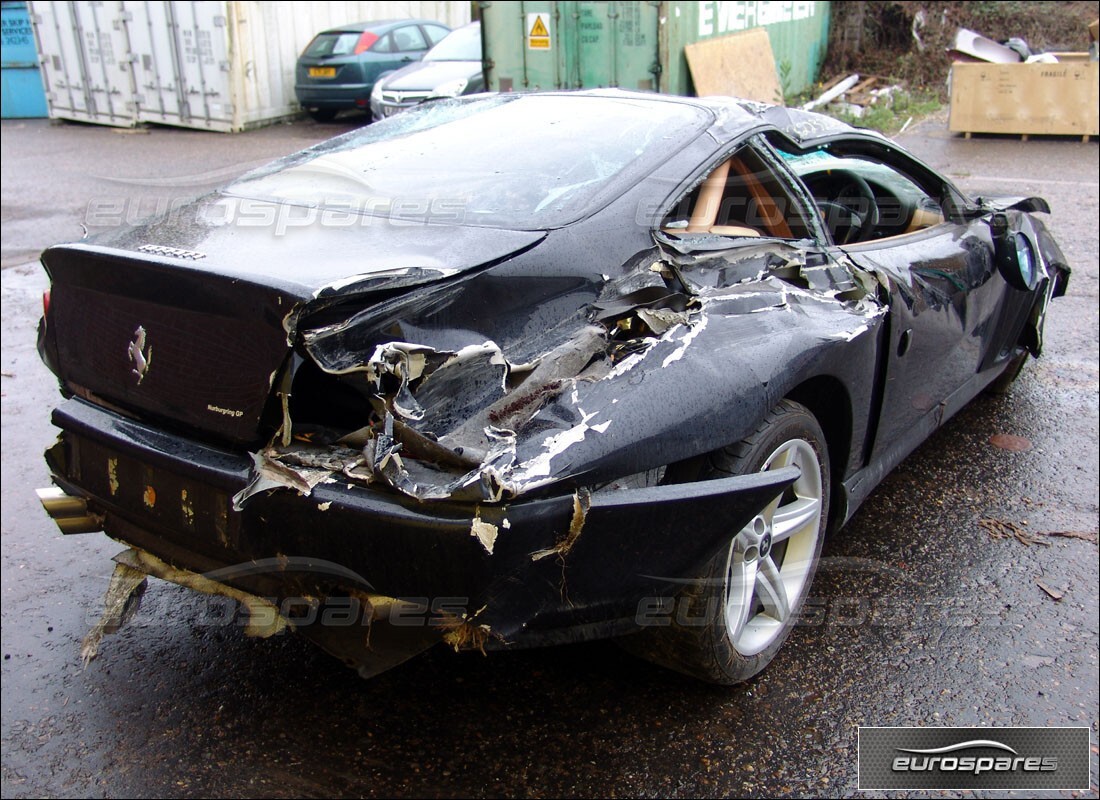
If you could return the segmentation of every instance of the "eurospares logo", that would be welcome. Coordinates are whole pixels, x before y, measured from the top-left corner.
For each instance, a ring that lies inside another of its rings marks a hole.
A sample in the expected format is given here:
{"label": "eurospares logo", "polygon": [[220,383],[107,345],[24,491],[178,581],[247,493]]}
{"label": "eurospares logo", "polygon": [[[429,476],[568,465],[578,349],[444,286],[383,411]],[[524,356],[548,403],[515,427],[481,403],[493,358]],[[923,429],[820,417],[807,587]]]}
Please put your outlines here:
{"label": "eurospares logo", "polygon": [[859,789],[1039,789],[1088,790],[1090,783],[1089,728],[863,728],[859,730],[858,759]]}
{"label": "eurospares logo", "polygon": [[[893,772],[925,772],[937,770],[941,772],[969,772],[977,775],[983,772],[1013,772],[1018,770],[1028,772],[1056,770],[1058,762],[1056,757],[1024,757],[1011,747],[995,740],[972,740],[945,747],[928,749],[916,749],[896,748],[900,752],[914,754],[895,758],[892,767]],[[966,755],[965,751],[985,750],[994,749],[1010,752],[1011,757],[1002,757]]]}

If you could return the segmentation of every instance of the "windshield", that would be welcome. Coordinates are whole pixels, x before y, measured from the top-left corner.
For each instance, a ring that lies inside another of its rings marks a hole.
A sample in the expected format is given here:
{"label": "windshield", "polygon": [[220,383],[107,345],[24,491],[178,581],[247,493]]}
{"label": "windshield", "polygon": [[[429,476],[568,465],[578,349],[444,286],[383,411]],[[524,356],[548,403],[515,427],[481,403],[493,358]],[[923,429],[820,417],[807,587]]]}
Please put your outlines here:
{"label": "windshield", "polygon": [[481,33],[480,24],[462,27],[452,32],[424,56],[424,61],[481,61],[482,56],[481,45]]}
{"label": "windshield", "polygon": [[530,230],[557,227],[572,222],[633,185],[700,133],[711,117],[700,107],[667,101],[575,95],[510,95],[431,102],[322,144],[247,175],[224,191],[229,195],[385,217]]}

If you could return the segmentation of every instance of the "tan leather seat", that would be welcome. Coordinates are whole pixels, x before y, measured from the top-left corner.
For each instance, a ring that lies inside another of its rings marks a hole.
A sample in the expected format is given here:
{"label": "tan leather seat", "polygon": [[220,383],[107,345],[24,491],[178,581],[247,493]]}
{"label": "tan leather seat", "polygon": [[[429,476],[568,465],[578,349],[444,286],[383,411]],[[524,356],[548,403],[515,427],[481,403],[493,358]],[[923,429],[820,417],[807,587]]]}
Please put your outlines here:
{"label": "tan leather seat", "polygon": [[[735,237],[757,237],[769,235],[790,236],[790,229],[757,179],[739,158],[732,156],[713,170],[702,183],[686,229],[687,233],[709,233],[717,235]],[[769,219],[774,218],[773,227],[778,230],[761,230],[737,220],[717,220],[729,187],[729,176],[732,171],[744,180],[748,190],[760,209],[768,214]]]}
{"label": "tan leather seat", "polygon": [[765,235],[757,229],[744,225],[712,225],[707,232],[721,236],[740,237],[760,237]]}

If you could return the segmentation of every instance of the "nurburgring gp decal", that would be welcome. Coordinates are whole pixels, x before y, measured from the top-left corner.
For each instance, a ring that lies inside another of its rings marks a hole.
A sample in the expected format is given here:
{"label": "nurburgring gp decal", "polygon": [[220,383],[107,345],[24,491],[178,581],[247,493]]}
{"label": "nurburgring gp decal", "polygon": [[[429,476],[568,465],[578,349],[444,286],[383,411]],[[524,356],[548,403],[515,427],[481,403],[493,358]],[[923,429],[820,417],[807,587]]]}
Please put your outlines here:
{"label": "nurburgring gp decal", "polygon": [[866,728],[860,727],[858,739],[858,789],[1040,789],[1087,790],[1090,783],[1089,728]]}

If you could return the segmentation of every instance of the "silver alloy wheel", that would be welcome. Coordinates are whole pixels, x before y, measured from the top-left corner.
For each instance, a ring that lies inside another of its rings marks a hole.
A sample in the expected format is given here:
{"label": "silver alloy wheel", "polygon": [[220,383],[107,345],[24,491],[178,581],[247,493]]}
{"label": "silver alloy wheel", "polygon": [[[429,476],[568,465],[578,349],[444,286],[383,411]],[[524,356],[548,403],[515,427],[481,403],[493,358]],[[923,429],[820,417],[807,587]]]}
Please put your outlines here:
{"label": "silver alloy wheel", "polygon": [[731,544],[726,575],[725,616],[727,634],[735,650],[743,656],[756,655],[765,649],[781,634],[792,614],[797,612],[810,573],[821,530],[823,488],[820,464],[815,449],[806,440],[794,439],[783,443],[768,456],[760,471],[768,471],[791,465],[799,466],[802,474],[794,484],[760,513],[736,536]]}

